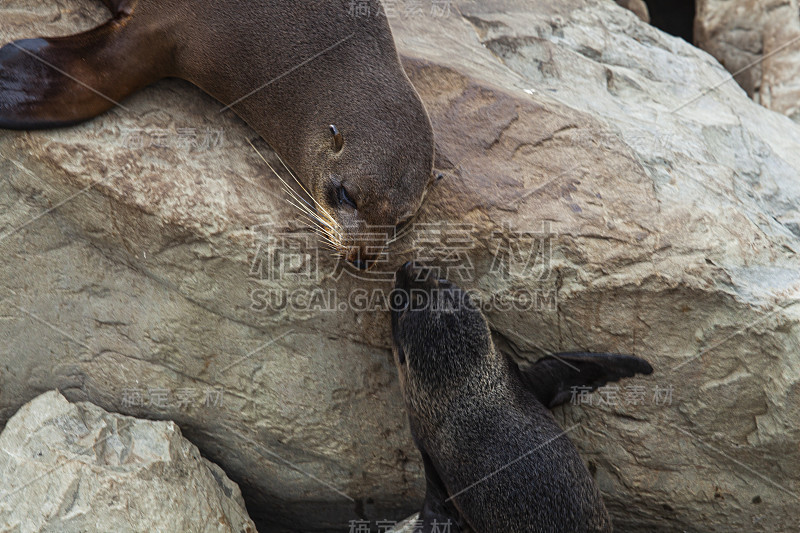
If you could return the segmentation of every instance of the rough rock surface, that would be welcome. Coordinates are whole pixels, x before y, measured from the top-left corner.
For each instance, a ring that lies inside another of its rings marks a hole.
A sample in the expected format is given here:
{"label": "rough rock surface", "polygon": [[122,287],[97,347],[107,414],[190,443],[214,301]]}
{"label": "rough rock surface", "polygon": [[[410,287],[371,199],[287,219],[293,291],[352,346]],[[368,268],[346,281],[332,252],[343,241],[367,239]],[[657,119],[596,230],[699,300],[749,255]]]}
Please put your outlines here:
{"label": "rough rock surface", "polygon": [[3,481],[0,491],[0,531],[32,532],[39,531],[56,531],[64,533],[95,531],[120,532],[171,531],[255,533],[255,526],[247,515],[239,489],[218,466],[202,458],[197,448],[185,439],[175,423],[147,421],[110,413],[90,403],[71,404],[57,390],[43,394],[27,404],[9,420],[0,437],[0,470]]}
{"label": "rough rock surface", "polygon": [[644,0],[615,0],[617,4],[625,8],[630,10],[636,14],[642,21],[646,22],[650,22],[648,7]]}
{"label": "rough rock surface", "polygon": [[[653,363],[655,375],[637,380],[646,393],[640,403],[620,401],[560,407],[555,414],[563,427],[580,424],[571,434],[598,481],[618,531],[787,531],[795,527],[800,480],[800,306],[797,302],[800,237],[800,125],[749,100],[716,60],[687,43],[659,32],[609,0],[461,3],[448,13],[396,11],[390,19],[409,74],[429,109],[437,138],[437,167],[446,175],[429,193],[414,230],[393,245],[388,271],[412,256],[433,256],[443,241],[462,252],[469,268],[450,276],[489,299],[535,292],[541,305],[528,309],[487,311],[500,345],[531,361],[547,350],[592,349],[636,353]],[[0,135],[0,377],[0,423],[43,390],[59,387],[70,400],[89,400],[110,410],[176,421],[188,438],[241,485],[252,518],[267,531],[343,531],[350,520],[400,519],[419,509],[423,488],[420,460],[409,435],[390,352],[388,313],[320,305],[264,306],[261,291],[336,290],[340,298],[389,288],[388,278],[360,279],[341,269],[315,240],[302,241],[302,219],[284,202],[279,183],[246,141],[270,158],[269,151],[242,122],[200,91],[182,82],[165,80],[125,101],[124,106],[77,128]],[[0,7],[0,36],[4,40],[40,34],[64,34],[91,27],[106,15],[94,2],[15,0]],[[274,239],[320,275],[265,272]],[[513,250],[506,275],[494,262],[509,244]],[[522,269],[533,242],[546,259]],[[467,238],[430,230],[441,223],[466,231]],[[225,134],[209,140],[205,128]]]}
{"label": "rough rock surface", "polygon": [[800,122],[800,9],[796,0],[698,0],[697,5],[697,14],[695,22],[695,43],[715,57],[735,76],[736,81],[755,99],[768,108],[785,114]]}

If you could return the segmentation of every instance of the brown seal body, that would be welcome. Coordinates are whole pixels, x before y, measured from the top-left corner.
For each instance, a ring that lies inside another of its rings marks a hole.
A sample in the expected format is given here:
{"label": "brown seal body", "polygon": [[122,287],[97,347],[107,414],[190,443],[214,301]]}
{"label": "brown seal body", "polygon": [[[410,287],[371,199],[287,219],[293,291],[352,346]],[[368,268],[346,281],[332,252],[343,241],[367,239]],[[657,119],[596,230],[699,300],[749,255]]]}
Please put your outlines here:
{"label": "brown seal body", "polygon": [[363,269],[376,256],[375,244],[359,236],[367,226],[391,227],[411,217],[419,207],[432,174],[433,136],[430,122],[421,101],[402,68],[387,21],[377,0],[370,0],[370,16],[357,16],[348,0],[317,2],[302,0],[105,0],[114,18],[93,30],[69,37],[26,39],[0,48],[0,128],[31,129],[67,126],[95,117],[134,92],[164,77],[179,77],[194,83],[237,113],[267,141],[304,184],[327,223],[324,228],[347,258]]}
{"label": "brown seal body", "polygon": [[454,531],[526,533],[562,533],[611,532],[611,523],[597,487],[575,448],[548,409],[569,400],[573,386],[594,388],[623,377],[652,373],[652,366],[638,357],[615,354],[565,353],[543,358],[527,369],[520,368],[508,357],[495,350],[486,319],[464,291],[448,281],[434,279],[431,270],[408,263],[397,272],[392,302],[393,351],[414,440],[422,455],[428,487],[420,516],[423,532],[443,531],[442,523]]}

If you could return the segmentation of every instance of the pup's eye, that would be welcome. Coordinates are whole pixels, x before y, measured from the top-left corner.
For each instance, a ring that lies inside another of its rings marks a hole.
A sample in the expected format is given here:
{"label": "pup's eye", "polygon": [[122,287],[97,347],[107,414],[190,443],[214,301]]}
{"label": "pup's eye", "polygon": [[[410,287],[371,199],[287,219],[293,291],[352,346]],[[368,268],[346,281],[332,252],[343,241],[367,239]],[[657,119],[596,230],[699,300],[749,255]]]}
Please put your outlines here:
{"label": "pup's eye", "polygon": [[334,144],[334,151],[338,152],[342,150],[344,142],[343,135],[338,130],[335,125],[331,124],[329,127],[330,131],[333,136]]}
{"label": "pup's eye", "polygon": [[348,195],[347,191],[344,186],[339,186],[337,190],[337,194],[339,205],[348,205],[354,209],[357,209],[357,205],[355,201]]}

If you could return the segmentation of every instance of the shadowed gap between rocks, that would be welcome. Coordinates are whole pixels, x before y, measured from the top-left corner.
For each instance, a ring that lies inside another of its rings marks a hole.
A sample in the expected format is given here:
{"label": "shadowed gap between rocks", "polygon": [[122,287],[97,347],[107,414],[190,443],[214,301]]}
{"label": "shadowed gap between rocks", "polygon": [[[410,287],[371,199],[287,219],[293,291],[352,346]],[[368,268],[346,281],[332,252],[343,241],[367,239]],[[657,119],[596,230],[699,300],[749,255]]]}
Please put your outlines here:
{"label": "shadowed gap between rocks", "polygon": [[688,42],[693,44],[694,26],[694,20],[696,12],[696,4],[695,0],[645,0],[647,5],[650,17],[650,23],[654,26],[669,34],[682,38]]}

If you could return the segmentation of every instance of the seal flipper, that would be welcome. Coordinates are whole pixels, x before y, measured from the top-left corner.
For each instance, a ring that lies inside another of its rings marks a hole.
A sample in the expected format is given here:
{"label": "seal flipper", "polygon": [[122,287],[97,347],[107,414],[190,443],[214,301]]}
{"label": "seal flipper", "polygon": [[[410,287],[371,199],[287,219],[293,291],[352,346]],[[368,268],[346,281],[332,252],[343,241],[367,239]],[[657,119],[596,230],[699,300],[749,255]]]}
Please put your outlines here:
{"label": "seal flipper", "polygon": [[128,95],[168,75],[165,63],[164,45],[157,47],[151,42],[144,43],[148,33],[136,29],[138,25],[131,23],[127,2],[108,0],[107,5],[116,7],[115,17],[105,24],[90,31],[67,37],[26,39],[7,44],[0,49],[0,128],[13,129],[38,129],[72,125],[96,116],[116,105]]}
{"label": "seal flipper", "polygon": [[429,533],[447,531],[451,533],[458,533],[462,531],[458,512],[452,503],[447,501],[448,495],[446,488],[430,458],[423,448],[418,446],[422,455],[426,482],[426,493],[419,519],[423,522],[420,530],[414,529],[423,533]]}
{"label": "seal flipper", "polygon": [[652,374],[653,367],[643,359],[628,355],[603,353],[570,352],[556,354],[542,358],[528,368],[519,368],[523,383],[536,395],[540,402],[549,408],[557,406],[570,399],[572,393],[571,388],[576,386],[589,387],[594,390],[608,383],[639,374]]}

